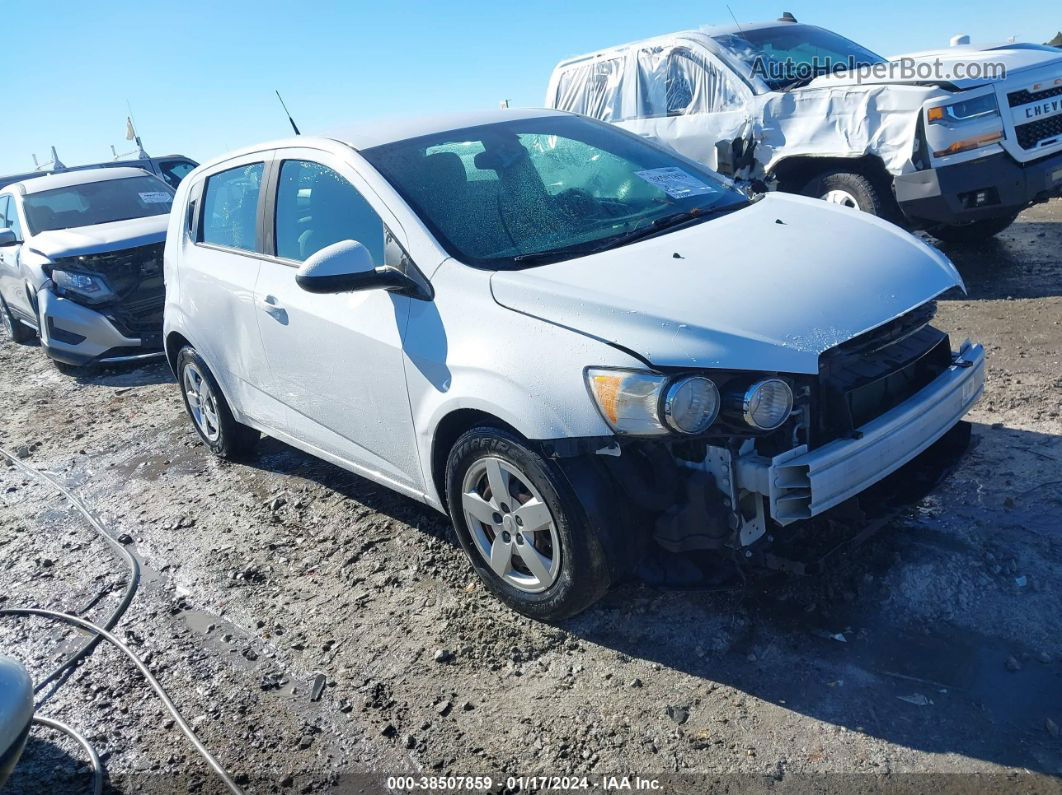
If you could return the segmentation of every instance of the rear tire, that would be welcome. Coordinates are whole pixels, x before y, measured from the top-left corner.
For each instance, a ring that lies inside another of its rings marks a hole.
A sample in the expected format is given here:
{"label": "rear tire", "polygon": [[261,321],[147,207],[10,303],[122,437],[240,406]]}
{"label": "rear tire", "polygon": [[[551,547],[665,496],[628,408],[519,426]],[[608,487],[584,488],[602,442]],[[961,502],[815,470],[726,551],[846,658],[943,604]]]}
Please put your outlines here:
{"label": "rear tire", "polygon": [[1015,214],[1003,217],[982,220],[960,225],[939,225],[927,227],[926,231],[930,234],[943,242],[961,245],[967,245],[985,242],[1006,229],[1013,224],[1019,214]]}
{"label": "rear tire", "polygon": [[36,337],[36,333],[30,328],[14,317],[10,310],[4,301],[0,298],[0,319],[7,335],[13,342],[21,344],[26,344],[32,341]]}
{"label": "rear tire", "polygon": [[[514,610],[536,620],[555,621],[577,614],[601,598],[612,585],[606,547],[588,518],[586,512],[560,469],[514,434],[499,428],[483,426],[467,431],[455,443],[449,455],[445,474],[448,505],[459,541],[478,576],[494,595]],[[499,498],[491,484],[498,484]]]}
{"label": "rear tire", "polygon": [[228,459],[237,459],[251,452],[260,437],[259,432],[236,421],[214,376],[199,354],[190,346],[185,346],[179,352],[177,358],[177,377],[186,409],[198,434],[208,448],[217,456]]}

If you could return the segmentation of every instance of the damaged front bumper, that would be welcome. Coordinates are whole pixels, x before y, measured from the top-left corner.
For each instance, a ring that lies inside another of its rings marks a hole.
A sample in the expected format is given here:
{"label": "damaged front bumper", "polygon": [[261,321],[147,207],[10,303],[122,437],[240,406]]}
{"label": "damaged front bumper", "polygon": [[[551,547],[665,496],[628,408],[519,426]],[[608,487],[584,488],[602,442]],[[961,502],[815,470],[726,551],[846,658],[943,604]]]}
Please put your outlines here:
{"label": "damaged front bumper", "polygon": [[1005,153],[998,153],[964,163],[922,170],[894,177],[896,198],[905,216],[924,225],[935,224],[956,225],[973,221],[1003,217],[1019,212],[1031,204],[1056,196],[1062,196],[1062,152],[1022,165]]}
{"label": "damaged front bumper", "polygon": [[769,459],[755,455],[740,456],[732,462],[737,490],[764,496],[771,519],[782,526],[816,516],[861,493],[920,454],[957,424],[982,394],[984,383],[984,352],[982,346],[965,342],[949,368],[928,385],[903,402],[862,426],[849,438],[837,439],[811,451],[802,445]]}
{"label": "damaged front bumper", "polygon": [[50,288],[46,287],[38,292],[41,344],[48,356],[60,362],[76,366],[117,363],[162,357],[159,335],[148,337],[130,336],[122,332],[113,321],[102,312],[56,295]]}

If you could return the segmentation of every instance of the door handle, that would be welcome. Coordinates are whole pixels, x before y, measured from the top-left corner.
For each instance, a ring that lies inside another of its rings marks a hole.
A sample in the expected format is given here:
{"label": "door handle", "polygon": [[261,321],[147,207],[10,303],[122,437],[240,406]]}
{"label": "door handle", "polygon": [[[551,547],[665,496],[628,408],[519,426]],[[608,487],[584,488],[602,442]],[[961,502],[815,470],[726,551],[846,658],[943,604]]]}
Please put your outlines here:
{"label": "door handle", "polygon": [[287,323],[287,315],[286,311],[275,296],[269,295],[263,297],[256,297],[255,301],[257,306],[272,317],[282,323]]}

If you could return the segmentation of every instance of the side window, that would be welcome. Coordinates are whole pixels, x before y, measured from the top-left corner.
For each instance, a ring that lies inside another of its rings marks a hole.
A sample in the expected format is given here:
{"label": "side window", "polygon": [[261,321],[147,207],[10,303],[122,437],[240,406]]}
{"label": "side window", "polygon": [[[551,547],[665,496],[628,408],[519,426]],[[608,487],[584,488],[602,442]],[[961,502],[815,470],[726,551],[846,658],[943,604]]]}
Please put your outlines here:
{"label": "side window", "polygon": [[160,161],[158,165],[160,175],[172,188],[176,189],[185,176],[195,168],[195,165],[189,161],[183,160]]}
{"label": "side window", "polygon": [[618,121],[621,116],[621,92],[624,57],[594,60],[578,63],[567,68],[560,74],[554,105],[556,109],[582,114],[604,121]]}
{"label": "side window", "polygon": [[256,163],[230,169],[208,177],[204,188],[203,203],[198,241],[211,244],[250,251],[255,251],[257,207],[263,173],[263,163]]}
{"label": "side window", "polygon": [[14,196],[0,196],[0,228],[10,228],[15,234],[17,240],[22,241],[23,237],[21,226],[18,217],[18,213]]}
{"label": "side window", "polygon": [[377,265],[384,265],[384,224],[379,216],[352,185],[332,169],[311,161],[287,160],[282,162],[276,199],[275,225],[276,257],[302,262],[320,249],[344,240],[357,240],[368,249]]}
{"label": "side window", "polygon": [[740,109],[742,102],[741,95],[736,91],[729,75],[709,59],[686,48],[650,47],[638,51],[638,116],[645,118],[718,112]]}

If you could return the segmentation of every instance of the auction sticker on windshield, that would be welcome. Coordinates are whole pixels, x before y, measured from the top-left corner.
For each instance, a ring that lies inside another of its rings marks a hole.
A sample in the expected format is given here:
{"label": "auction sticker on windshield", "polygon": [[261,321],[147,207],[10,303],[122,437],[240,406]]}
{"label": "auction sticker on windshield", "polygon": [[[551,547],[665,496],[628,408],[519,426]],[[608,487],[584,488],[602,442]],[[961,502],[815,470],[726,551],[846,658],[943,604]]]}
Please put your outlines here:
{"label": "auction sticker on windshield", "polygon": [[703,194],[717,193],[718,189],[700,180],[681,169],[676,167],[664,167],[635,172],[637,176],[654,186],[663,190],[672,198],[680,199]]}
{"label": "auction sticker on windshield", "polygon": [[164,191],[160,191],[156,192],[140,192],[139,197],[144,204],[152,204],[167,203],[171,202],[173,198],[172,195]]}

